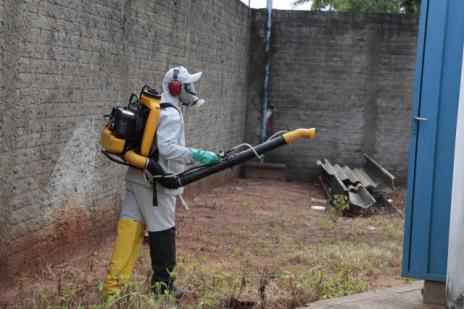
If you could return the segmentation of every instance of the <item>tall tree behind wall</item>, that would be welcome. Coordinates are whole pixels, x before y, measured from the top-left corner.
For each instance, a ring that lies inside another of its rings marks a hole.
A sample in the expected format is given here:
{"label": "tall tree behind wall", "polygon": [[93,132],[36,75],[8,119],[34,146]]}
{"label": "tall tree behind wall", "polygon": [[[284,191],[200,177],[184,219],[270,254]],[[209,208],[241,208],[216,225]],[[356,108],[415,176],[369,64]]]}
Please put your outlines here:
{"label": "tall tree behind wall", "polygon": [[[353,11],[368,12],[402,13],[413,14],[418,14],[420,10],[420,0],[313,0],[312,10],[333,10],[343,12]],[[310,2],[310,0],[296,0],[292,3],[296,6],[305,3]]]}

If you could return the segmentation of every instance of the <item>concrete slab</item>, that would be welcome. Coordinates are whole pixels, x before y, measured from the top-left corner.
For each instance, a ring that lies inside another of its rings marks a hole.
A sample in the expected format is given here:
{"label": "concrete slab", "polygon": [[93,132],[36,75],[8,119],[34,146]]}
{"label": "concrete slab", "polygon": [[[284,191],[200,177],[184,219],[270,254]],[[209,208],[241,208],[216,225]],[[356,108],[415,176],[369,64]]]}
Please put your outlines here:
{"label": "concrete slab", "polygon": [[424,282],[423,291],[423,302],[429,304],[445,305],[446,303],[446,284],[445,282],[441,282],[425,280]]}
{"label": "concrete slab", "polygon": [[348,308],[355,309],[359,308],[385,309],[389,309],[393,308],[398,309],[413,309],[417,308],[438,309],[444,308],[444,306],[423,304],[421,290],[423,286],[423,281],[418,281],[413,283],[401,286],[383,289],[372,292],[368,292],[349,296],[320,301],[309,304],[302,308],[316,309],[339,308]]}

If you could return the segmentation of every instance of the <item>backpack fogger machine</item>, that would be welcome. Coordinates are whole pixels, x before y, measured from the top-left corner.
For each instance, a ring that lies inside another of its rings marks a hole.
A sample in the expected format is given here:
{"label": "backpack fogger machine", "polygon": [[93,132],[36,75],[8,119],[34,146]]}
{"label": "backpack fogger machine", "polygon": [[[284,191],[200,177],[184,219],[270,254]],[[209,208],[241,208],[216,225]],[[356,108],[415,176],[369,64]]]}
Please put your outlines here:
{"label": "backpack fogger machine", "polygon": [[313,139],[316,134],[315,128],[302,128],[294,130],[285,130],[276,133],[263,143],[253,146],[246,144],[241,144],[231,149],[218,153],[220,160],[210,165],[195,164],[189,167],[184,171],[176,174],[168,173],[158,164],[156,147],[153,143],[156,133],[160,113],[163,108],[175,107],[169,104],[160,103],[160,96],[157,91],[145,85],[138,96],[132,93],[127,106],[113,108],[111,114],[103,116],[108,120],[101,136],[102,151],[108,158],[114,162],[150,171],[153,183],[157,182],[164,187],[171,189],[182,187],[208,176],[255,158],[284,145],[290,144],[301,138]]}
{"label": "backpack fogger machine", "polygon": [[104,115],[107,121],[101,137],[102,151],[108,158],[115,162],[141,169],[144,169],[155,163],[150,158],[152,154],[153,143],[156,133],[161,108],[160,99],[161,98],[157,91],[145,85],[141,91],[139,96],[133,93],[130,97],[128,105],[123,107],[113,107],[111,114]]}

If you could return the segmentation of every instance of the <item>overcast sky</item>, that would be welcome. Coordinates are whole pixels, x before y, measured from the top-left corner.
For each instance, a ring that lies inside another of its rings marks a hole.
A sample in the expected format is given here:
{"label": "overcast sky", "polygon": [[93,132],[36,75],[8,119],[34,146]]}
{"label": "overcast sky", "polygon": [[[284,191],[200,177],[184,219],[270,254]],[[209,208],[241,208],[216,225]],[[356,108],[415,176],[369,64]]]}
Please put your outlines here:
{"label": "overcast sky", "polygon": [[[273,8],[275,9],[290,10],[294,9],[299,10],[309,10],[311,6],[310,2],[303,5],[300,5],[294,8],[293,8],[292,4],[293,0],[273,0]],[[250,3],[251,7],[256,8],[265,8],[266,6],[266,0],[250,0]],[[244,3],[248,5],[248,0],[240,0]]]}

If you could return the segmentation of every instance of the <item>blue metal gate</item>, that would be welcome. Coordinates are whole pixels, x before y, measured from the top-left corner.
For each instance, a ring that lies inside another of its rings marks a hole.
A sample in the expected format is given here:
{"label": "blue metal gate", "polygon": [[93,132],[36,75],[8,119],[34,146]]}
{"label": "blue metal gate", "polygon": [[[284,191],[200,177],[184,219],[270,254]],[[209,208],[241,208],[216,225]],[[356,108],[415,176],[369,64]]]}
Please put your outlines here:
{"label": "blue metal gate", "polygon": [[416,72],[416,78],[409,160],[407,203],[405,228],[403,262],[403,276],[440,281],[446,281],[446,272],[448,245],[449,222],[453,168],[455,135],[464,39],[464,0],[422,0]]}

